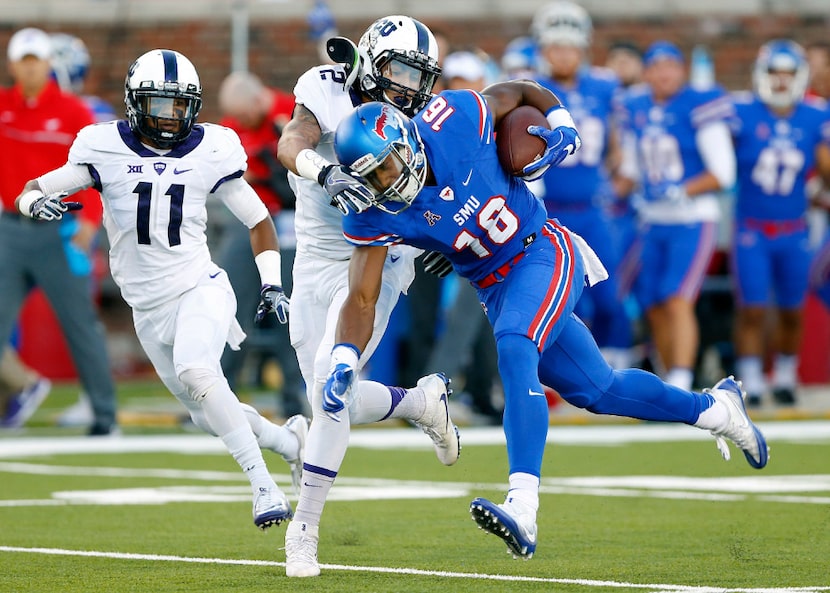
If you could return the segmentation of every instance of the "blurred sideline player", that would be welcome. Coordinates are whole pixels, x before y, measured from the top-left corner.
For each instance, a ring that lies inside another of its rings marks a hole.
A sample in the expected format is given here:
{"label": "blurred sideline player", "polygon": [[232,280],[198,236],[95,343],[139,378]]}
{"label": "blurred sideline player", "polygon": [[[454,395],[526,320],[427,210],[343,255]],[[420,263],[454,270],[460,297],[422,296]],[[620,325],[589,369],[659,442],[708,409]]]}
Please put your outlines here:
{"label": "blurred sideline player", "polygon": [[126,119],[87,126],[77,134],[66,164],[26,183],[15,204],[22,216],[40,221],[57,220],[80,204],[62,202],[63,195],[94,186],[101,193],[110,248],[111,272],[132,312],[137,336],[163,383],[188,410],[194,423],[206,432],[220,437],[251,483],[254,523],[263,529],[291,518],[291,506],[268,472],[259,446],[281,454],[291,466],[296,485],[307,423],[302,421],[283,428],[272,424],[250,406],[240,403],[223,376],[219,361],[226,342],[236,348],[245,336],[235,318],[236,300],[225,271],[212,262],[206,239],[206,201],[210,195],[219,199],[250,229],[250,240],[262,281],[260,318],[273,310],[284,324],[287,320],[288,302],[281,289],[280,259],[274,226],[263,204],[242,177],[247,158],[236,134],[228,128],[209,124],[195,125],[203,96],[199,78],[193,65],[183,54],[167,49],[147,51],[130,66],[125,83]]}
{"label": "blurred sideline player", "polygon": [[722,89],[697,90],[688,85],[685,61],[679,47],[667,41],[658,41],[649,46],[644,58],[646,84],[627,94],[620,109],[622,124],[629,137],[623,143],[636,149],[623,151],[621,173],[631,185],[642,184],[644,200],[638,209],[641,223],[641,262],[635,285],[638,301],[645,313],[651,335],[668,383],[689,390],[692,386],[700,339],[695,307],[717,240],[717,225],[721,214],[717,192],[731,188],[735,181],[735,158],[728,122],[734,111],[730,99]]}
{"label": "blurred sideline player", "polygon": [[769,41],[760,48],[753,71],[753,93],[735,94],[736,112],[734,138],[737,160],[738,180],[735,207],[735,231],[732,252],[737,312],[735,339],[737,370],[748,392],[750,405],[759,406],[767,389],[764,376],[765,328],[769,310],[773,308],[777,314],[771,388],[774,403],[791,406],[796,400],[798,353],[802,343],[804,304],[808,288],[809,269],[813,253],[809,242],[806,216],[809,204],[806,188],[808,173],[815,168],[824,182],[830,181],[830,115],[822,101],[804,99],[808,81],[808,67],[802,47],[792,40]]}
{"label": "blurred sideline player", "polygon": [[325,399],[348,398],[358,358],[370,338],[384,261],[393,245],[408,244],[443,253],[458,274],[474,284],[497,341],[499,368],[505,391],[504,427],[509,465],[509,490],[502,505],[477,497],[469,507],[474,520],[482,529],[504,540],[513,556],[529,559],[536,550],[541,465],[549,427],[548,408],[541,384],[555,388],[567,402],[595,413],[690,424],[712,432],[725,459],[730,455],[725,439],[735,441],[752,467],[763,468],[768,460],[766,440],[746,415],[739,383],[728,377],[704,393],[692,393],[667,384],[652,374],[636,369],[614,370],[607,364],[589,330],[572,312],[587,278],[591,284],[608,277],[600,261],[583,239],[550,218],[523,181],[506,173],[499,164],[492,131],[502,117],[518,105],[529,104],[546,113],[550,129],[532,126],[528,129],[546,142],[545,153],[523,169],[525,179],[536,175],[545,167],[557,164],[580,146],[572,118],[551,92],[529,80],[493,84],[481,94],[466,90],[442,92],[411,120],[382,103],[364,104],[338,126],[334,147],[341,163],[348,163],[372,191],[373,207],[356,216],[344,217],[344,234],[356,248],[350,263],[350,290],[340,314],[331,371],[325,387]]}
{"label": "blurred sideline player", "polygon": [[[448,380],[438,373],[421,378],[415,388],[390,387],[373,381],[356,381],[351,407],[324,401],[323,387],[328,372],[338,313],[349,289],[348,269],[352,248],[343,238],[342,221],[369,207],[371,194],[347,167],[337,164],[333,148],[335,128],[359,103],[382,99],[412,115],[430,99],[432,88],[440,73],[437,42],[425,24],[406,16],[395,15],[381,18],[370,25],[356,46],[344,38],[329,40],[328,45],[343,63],[313,67],[301,76],[293,89],[297,106],[279,141],[278,157],[291,172],[289,179],[297,199],[295,223],[297,246],[293,277],[291,337],[307,387],[313,416],[306,447],[300,496],[295,517],[286,532],[286,575],[296,577],[319,576],[317,554],[319,527],[325,501],[339,470],[348,445],[350,425],[375,422],[389,418],[407,419],[419,425],[432,439],[440,461],[449,466],[459,458],[459,439],[447,407]],[[406,247],[392,248],[383,264],[383,283],[372,337],[355,372],[359,372],[378,345],[401,293],[406,291],[414,276],[413,261],[422,251]]]}
{"label": "blurred sideline player", "polygon": [[617,129],[611,125],[613,102],[618,86],[617,78],[607,69],[591,67],[586,64],[592,35],[592,22],[586,11],[575,3],[563,0],[546,4],[536,12],[530,28],[550,76],[537,76],[537,81],[557,95],[573,115],[583,142],[581,150],[566,158],[559,167],[550,168],[542,178],[531,185],[532,192],[543,199],[549,217],[556,218],[586,240],[610,272],[609,280],[587,289],[577,307],[580,317],[586,320],[609,363],[616,368],[630,367],[630,350],[632,343],[632,326],[621,299],[617,274],[620,257],[616,242],[608,240],[613,234],[605,208],[609,188],[607,180],[615,172],[608,169],[610,162],[618,163],[619,143]]}
{"label": "blurred sideline player", "polygon": [[11,37],[7,50],[9,71],[15,83],[12,88],[0,90],[0,185],[3,207],[0,217],[0,345],[7,342],[24,301],[34,288],[41,289],[55,315],[67,344],[82,387],[89,396],[94,414],[86,418],[90,437],[117,434],[115,390],[106,345],[105,332],[91,295],[88,256],[102,222],[102,205],[94,190],[83,191],[78,197],[87,207],[68,225],[39,225],[18,214],[12,201],[25,182],[46,170],[64,164],[75,133],[93,121],[90,111],[78,98],[61,90],[51,76],[52,41],[47,33],[37,28],[23,28]]}
{"label": "blurred sideline player", "polygon": [[[52,56],[50,60],[52,68],[52,75],[62,90],[77,96],[85,103],[92,113],[96,122],[112,121],[118,117],[112,106],[100,97],[84,93],[86,79],[89,73],[90,55],[86,45],[81,38],[65,33],[51,33],[50,37],[52,44]],[[93,269],[93,260],[92,253],[74,249],[68,238],[73,235],[78,224],[74,217],[68,216],[61,220],[61,231],[65,239],[65,247],[70,265],[77,274],[90,276]],[[82,426],[91,423],[94,417],[92,406],[87,394],[81,390],[78,402],[65,410],[58,416],[57,422],[59,426]],[[95,248],[95,240],[91,245]]]}

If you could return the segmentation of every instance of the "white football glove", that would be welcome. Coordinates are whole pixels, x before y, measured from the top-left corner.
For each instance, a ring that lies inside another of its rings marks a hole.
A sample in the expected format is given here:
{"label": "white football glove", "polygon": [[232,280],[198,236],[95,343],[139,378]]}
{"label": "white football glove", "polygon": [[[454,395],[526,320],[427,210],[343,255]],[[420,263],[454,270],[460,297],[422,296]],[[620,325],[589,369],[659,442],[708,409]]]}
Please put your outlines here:
{"label": "white football glove", "polygon": [[356,369],[359,357],[359,351],[354,345],[342,343],[335,345],[332,351],[330,369],[323,390],[323,399],[322,406],[327,415],[335,421],[340,422],[338,414],[354,401],[354,384],[356,376]]}
{"label": "white football glove", "polygon": [[335,206],[344,214],[348,214],[350,210],[356,213],[361,213],[373,205],[374,195],[366,185],[365,179],[344,165],[330,164],[323,168],[318,175],[318,182],[332,198],[331,204]]}
{"label": "white football glove", "polygon": [[47,221],[54,221],[62,219],[64,213],[68,211],[75,211],[79,210],[83,207],[81,203],[72,201],[64,202],[63,199],[69,194],[66,192],[58,192],[47,195],[43,195],[39,190],[32,190],[23,196],[20,201],[21,213],[26,215],[36,220]]}

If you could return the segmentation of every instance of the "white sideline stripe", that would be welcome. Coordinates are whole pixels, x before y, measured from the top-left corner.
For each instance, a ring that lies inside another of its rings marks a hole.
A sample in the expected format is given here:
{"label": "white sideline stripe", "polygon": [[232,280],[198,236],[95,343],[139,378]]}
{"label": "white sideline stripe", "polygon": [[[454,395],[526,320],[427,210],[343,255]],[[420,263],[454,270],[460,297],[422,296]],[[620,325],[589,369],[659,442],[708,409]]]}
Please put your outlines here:
{"label": "white sideline stripe", "polygon": [[[204,434],[189,435],[128,435],[98,439],[84,436],[58,437],[16,437],[0,438],[0,459],[6,459],[45,455],[156,452],[170,452],[198,454],[228,454],[221,439]],[[709,432],[682,424],[664,423],[644,423],[640,424],[606,425],[550,426],[546,442],[562,445],[613,445],[642,442],[672,442],[713,440]],[[381,428],[361,429],[351,430],[349,446],[373,449],[432,449],[432,443],[421,431],[411,428]],[[779,441],[798,442],[830,442],[830,421],[779,421],[758,424],[772,447]],[[504,445],[505,439],[502,427],[461,427],[461,446]]]}
{"label": "white sideline stripe", "polygon": [[[701,593],[800,593],[830,591],[830,587],[738,588],[731,588],[660,584],[643,584],[601,580],[556,578],[443,571],[431,571],[418,569],[328,564],[320,564],[320,569],[331,570],[438,577],[461,578],[465,579],[581,585],[593,587],[648,589],[653,591]],[[29,553],[49,555],[91,557],[125,560],[158,561],[207,564],[285,567],[285,562],[258,560],[188,557],[168,555],[142,554],[61,549],[57,548],[30,548],[6,546],[0,546],[0,552],[17,553]]]}

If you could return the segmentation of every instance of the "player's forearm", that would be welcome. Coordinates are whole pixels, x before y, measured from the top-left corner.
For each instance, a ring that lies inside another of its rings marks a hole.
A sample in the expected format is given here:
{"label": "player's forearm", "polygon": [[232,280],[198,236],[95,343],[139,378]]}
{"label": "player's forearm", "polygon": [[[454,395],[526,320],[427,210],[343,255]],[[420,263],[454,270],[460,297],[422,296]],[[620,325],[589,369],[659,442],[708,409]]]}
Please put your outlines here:
{"label": "player's forearm", "polygon": [[362,354],[371,338],[374,325],[375,306],[367,301],[357,298],[354,294],[350,294],[342,307],[336,331],[335,343],[346,343],[355,345]]}
{"label": "player's forearm", "polygon": [[553,108],[561,105],[561,101],[553,92],[530,80],[514,80],[492,84],[483,90],[482,94],[486,96],[491,109],[497,122],[506,113],[522,105],[529,105],[534,107],[546,114]]}

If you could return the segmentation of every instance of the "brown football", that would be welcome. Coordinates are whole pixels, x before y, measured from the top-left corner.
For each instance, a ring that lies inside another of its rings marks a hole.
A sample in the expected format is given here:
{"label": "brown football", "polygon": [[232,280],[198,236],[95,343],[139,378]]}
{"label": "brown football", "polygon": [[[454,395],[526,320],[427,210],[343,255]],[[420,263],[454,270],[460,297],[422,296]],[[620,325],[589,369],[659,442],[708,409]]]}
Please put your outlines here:
{"label": "brown football", "polygon": [[496,130],[496,142],[498,158],[503,168],[512,175],[521,175],[522,169],[545,151],[546,143],[540,137],[527,133],[528,126],[535,125],[550,128],[543,112],[526,104],[511,111],[500,120]]}

